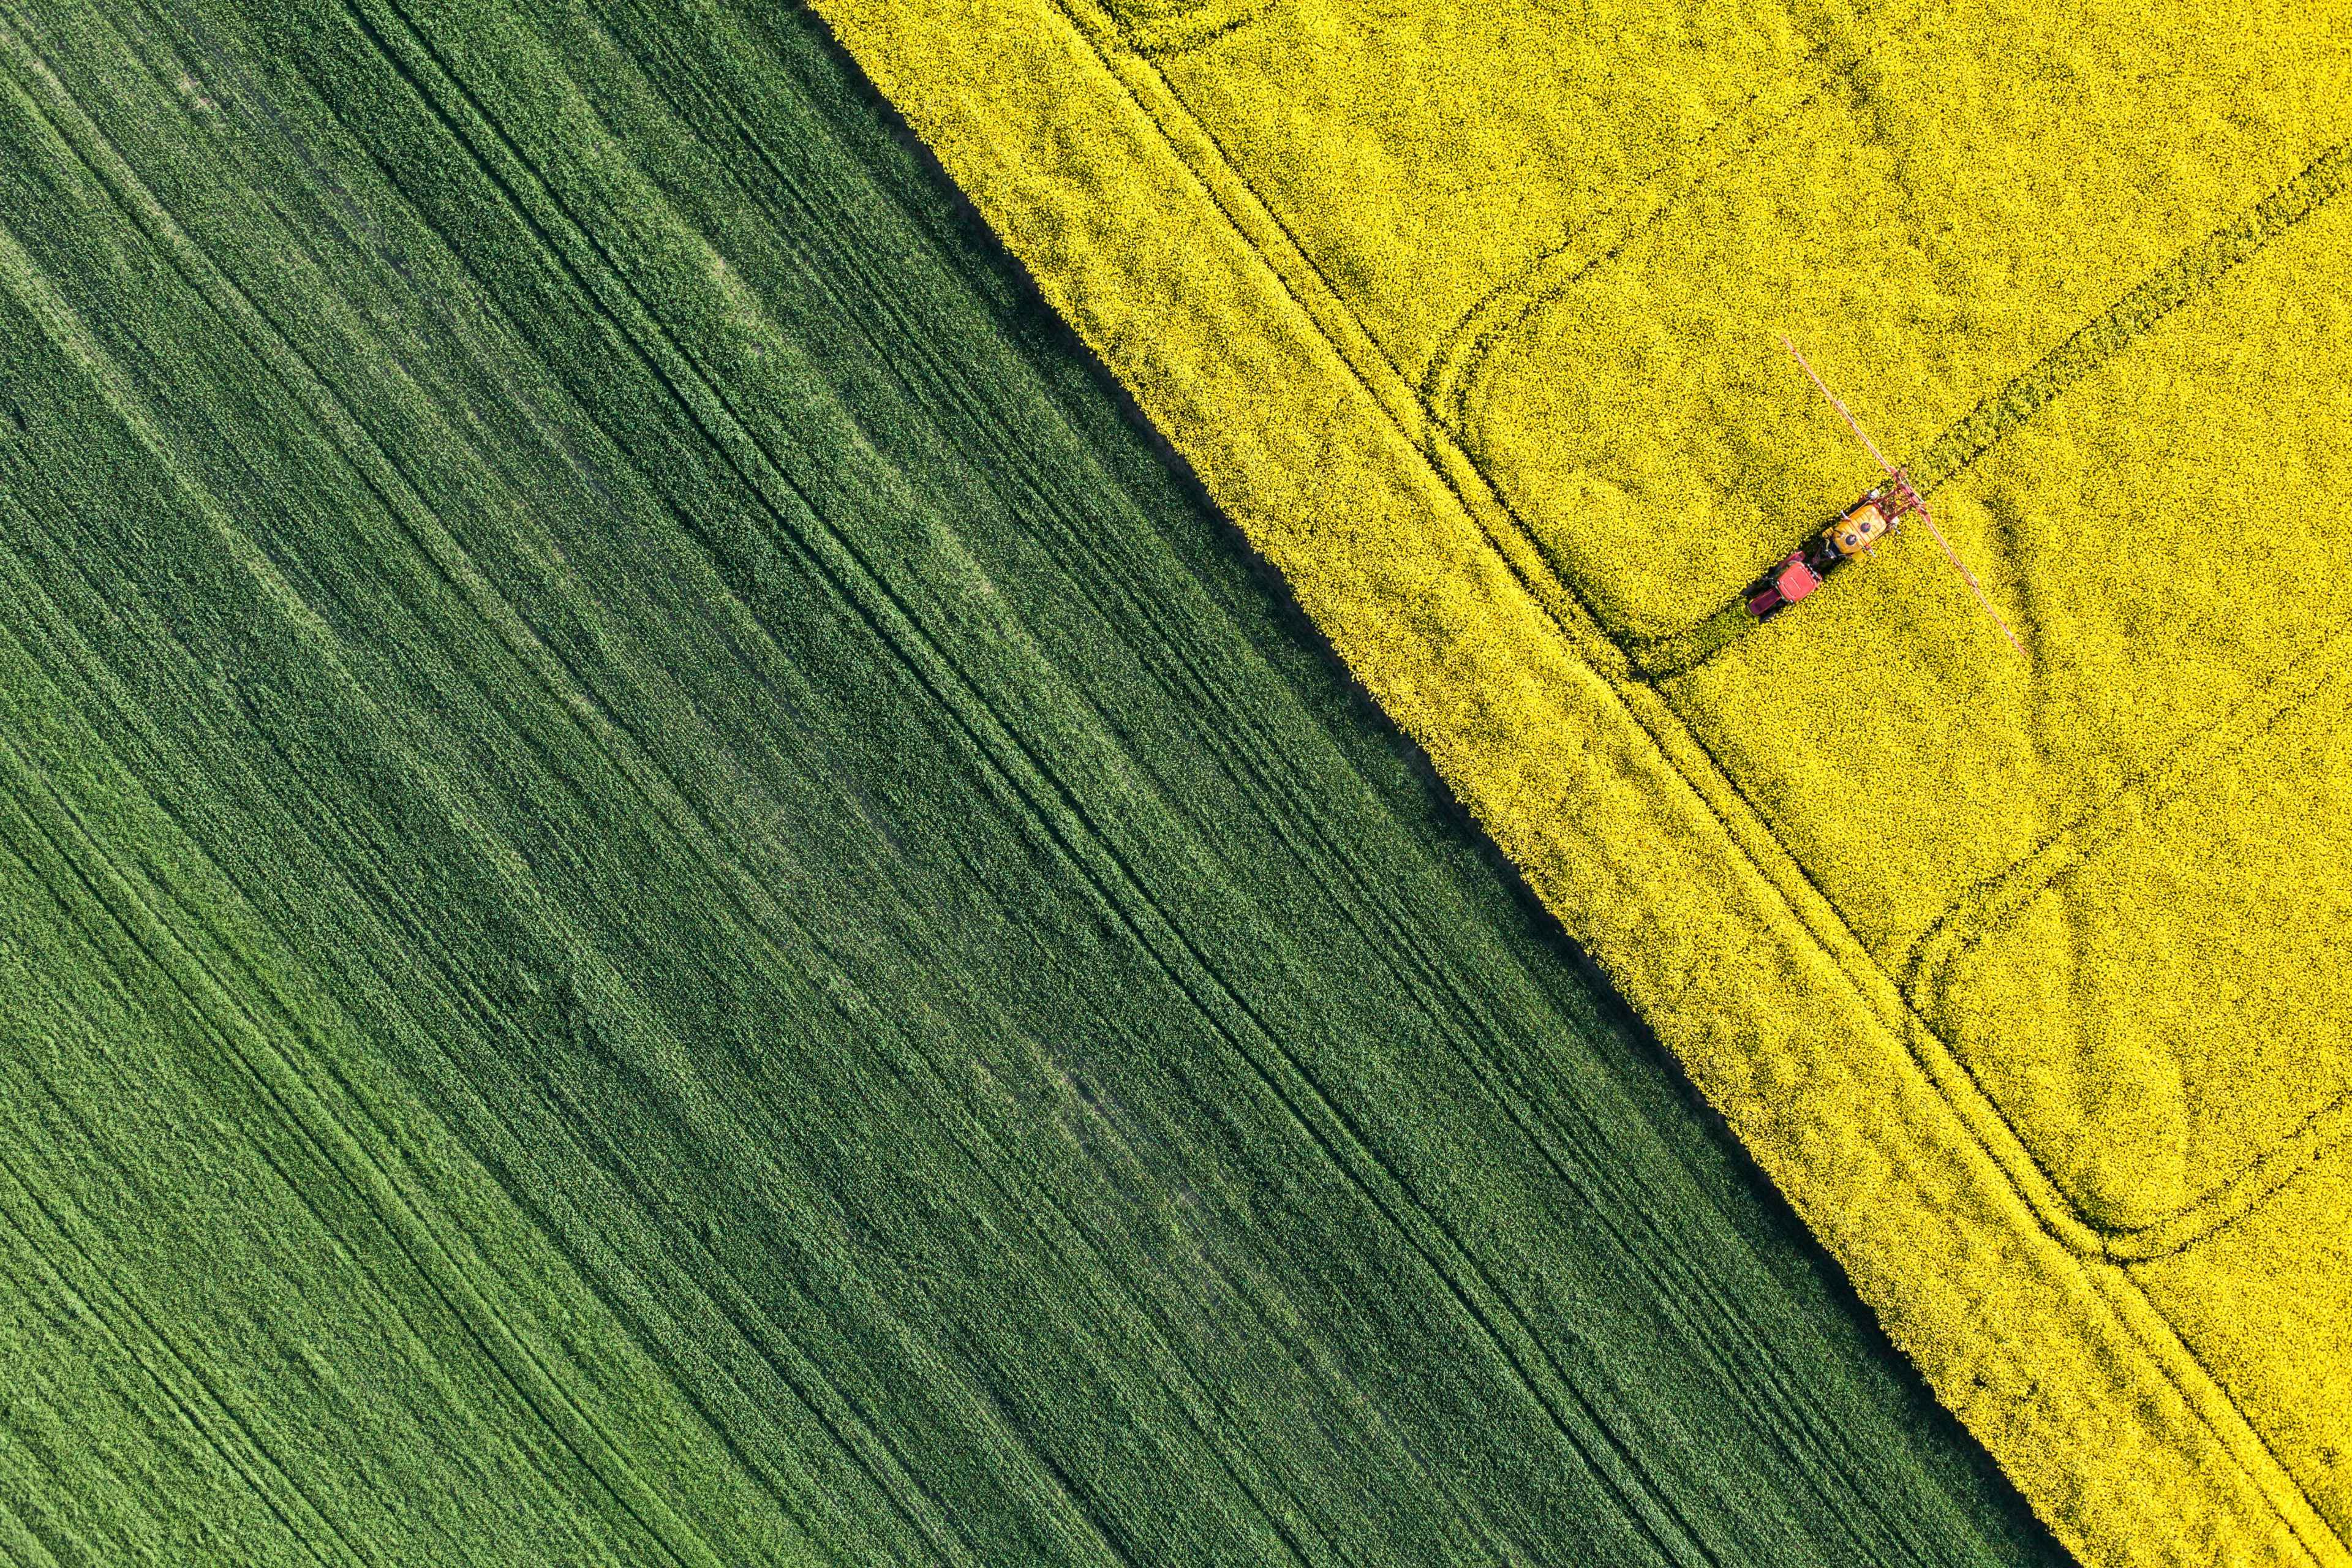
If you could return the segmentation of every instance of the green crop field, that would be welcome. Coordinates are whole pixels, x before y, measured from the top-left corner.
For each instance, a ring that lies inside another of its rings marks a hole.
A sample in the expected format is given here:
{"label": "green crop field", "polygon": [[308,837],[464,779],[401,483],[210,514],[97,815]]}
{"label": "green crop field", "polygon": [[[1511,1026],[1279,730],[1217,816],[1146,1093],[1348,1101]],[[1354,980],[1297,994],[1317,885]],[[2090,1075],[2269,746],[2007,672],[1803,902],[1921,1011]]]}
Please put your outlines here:
{"label": "green crop field", "polygon": [[810,18],[782,6],[614,0],[509,11],[458,0],[0,4],[0,1553],[14,1563],[2043,1563],[2054,1552],[1698,1107],[1112,396]]}

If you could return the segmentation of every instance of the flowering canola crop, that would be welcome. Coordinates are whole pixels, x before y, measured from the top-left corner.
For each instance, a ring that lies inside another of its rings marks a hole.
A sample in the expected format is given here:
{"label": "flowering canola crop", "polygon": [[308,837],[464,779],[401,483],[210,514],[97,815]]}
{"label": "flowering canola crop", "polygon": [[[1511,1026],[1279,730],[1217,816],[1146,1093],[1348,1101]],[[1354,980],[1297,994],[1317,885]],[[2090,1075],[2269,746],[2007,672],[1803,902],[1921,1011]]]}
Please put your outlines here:
{"label": "flowering canola crop", "polygon": [[[1291,585],[1349,663],[1684,1059],[1935,1384],[2072,1545],[2095,1563],[2352,1562],[2351,1125],[2352,630],[2352,31],[2339,5],[1956,3],[1449,5],[1432,0],[822,0],[844,40]],[[1790,333],[1922,490],[2025,648],[2013,654],[1916,524],[1769,625],[1738,609],[1742,588],[1883,477],[1780,349]]]}

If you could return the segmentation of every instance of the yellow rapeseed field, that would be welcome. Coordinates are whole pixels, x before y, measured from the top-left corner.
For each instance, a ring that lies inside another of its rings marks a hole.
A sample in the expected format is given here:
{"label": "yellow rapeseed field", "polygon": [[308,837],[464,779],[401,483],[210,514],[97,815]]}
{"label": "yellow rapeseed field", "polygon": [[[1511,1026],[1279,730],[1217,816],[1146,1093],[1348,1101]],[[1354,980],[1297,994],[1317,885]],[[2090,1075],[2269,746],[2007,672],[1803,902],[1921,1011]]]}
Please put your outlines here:
{"label": "yellow rapeseed field", "polygon": [[[2095,1563],[2352,1563],[2352,4],[2004,0],[1451,5],[1441,0],[819,0],[845,41],[1297,593],[1343,655],[1680,1055],[1935,1384],[2072,1546]],[[1916,524],[1768,624],[1746,616],[1741,591],[1882,477],[1780,346],[1788,332],[1920,487],[2025,649],[2017,656]]]}

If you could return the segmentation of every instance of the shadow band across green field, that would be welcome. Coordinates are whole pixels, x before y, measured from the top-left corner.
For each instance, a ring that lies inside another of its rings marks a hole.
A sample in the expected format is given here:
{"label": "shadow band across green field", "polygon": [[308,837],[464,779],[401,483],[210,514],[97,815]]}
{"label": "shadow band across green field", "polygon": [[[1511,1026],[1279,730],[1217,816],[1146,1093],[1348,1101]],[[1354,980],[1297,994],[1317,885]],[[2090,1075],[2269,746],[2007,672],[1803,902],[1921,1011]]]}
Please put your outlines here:
{"label": "shadow band across green field", "polygon": [[775,7],[112,0],[0,10],[0,1548],[16,1563],[2016,1563],[2058,1560],[2014,1498],[1879,1338],[1790,1218],[1311,637],[803,14]]}

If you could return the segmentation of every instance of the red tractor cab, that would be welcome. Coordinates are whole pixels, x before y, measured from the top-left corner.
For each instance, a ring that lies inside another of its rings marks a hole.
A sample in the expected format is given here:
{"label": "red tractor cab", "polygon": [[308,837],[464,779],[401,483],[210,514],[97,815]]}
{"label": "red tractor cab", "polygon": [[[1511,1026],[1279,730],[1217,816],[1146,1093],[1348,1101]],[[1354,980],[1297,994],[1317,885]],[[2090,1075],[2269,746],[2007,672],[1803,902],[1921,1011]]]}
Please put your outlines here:
{"label": "red tractor cab", "polygon": [[1806,597],[1821,585],[1822,579],[1801,551],[1791,553],[1750,592],[1746,605],[1750,615],[1760,620]]}

